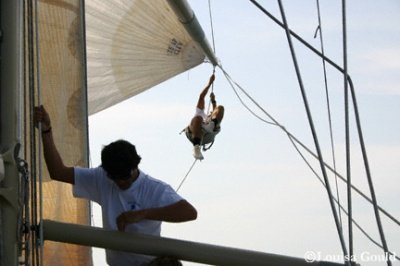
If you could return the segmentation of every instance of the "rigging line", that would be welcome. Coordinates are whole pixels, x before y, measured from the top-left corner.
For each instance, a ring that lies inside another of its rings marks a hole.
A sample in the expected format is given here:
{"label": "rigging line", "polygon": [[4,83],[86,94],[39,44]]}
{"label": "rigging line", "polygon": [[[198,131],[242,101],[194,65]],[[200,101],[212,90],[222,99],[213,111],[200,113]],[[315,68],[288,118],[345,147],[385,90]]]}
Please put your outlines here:
{"label": "rigging line", "polygon": [[[223,72],[228,82],[231,86],[232,88],[239,100],[246,109],[253,115],[260,120],[268,124],[269,124],[283,128],[272,116],[270,116],[268,112],[267,112],[252,98],[240,85],[233,81],[229,74],[225,71],[221,65],[219,67]],[[268,121],[262,118],[258,115],[245,104],[243,100],[238,93],[234,86],[235,84],[252,102],[270,118],[273,122]]]}
{"label": "rigging line", "polygon": [[[313,157],[317,158],[317,156],[295,137],[282,126],[279,123],[275,124],[271,123],[256,115],[257,118],[266,123],[275,125],[279,127],[287,134],[289,139],[299,154],[311,170],[325,187],[325,184],[322,179],[315,171],[307,160],[301,152],[298,147],[295,143],[299,144],[306,151],[310,153]],[[369,239],[377,246],[383,248],[383,247],[372,238],[368,234],[353,218],[352,220],[357,228]],[[397,220],[382,208],[378,206],[380,211],[382,211],[386,216],[399,225],[400,225],[399,221]],[[228,81],[233,88],[233,83],[241,89],[244,90],[240,85],[235,82],[231,80],[230,76],[223,70],[224,73]],[[358,194],[371,203],[373,202],[356,187],[352,185],[352,187]],[[345,182],[346,181],[340,174],[336,172],[336,169],[332,169],[329,165],[325,164],[326,167]],[[347,215],[346,211],[341,205],[339,201],[334,196],[333,198],[338,205],[343,211]],[[395,253],[389,252],[392,256],[394,255],[399,261],[400,258],[395,255]],[[264,113],[268,116],[271,116],[267,113]],[[234,88],[232,89],[236,92]],[[248,109],[250,112],[252,110]]]}
{"label": "rigging line", "polygon": [[[213,24],[212,13],[211,4],[211,0],[208,0],[209,12],[210,21],[211,29],[212,39],[213,47],[213,51],[215,55],[216,52],[216,48],[215,44],[214,31]],[[215,70],[215,65],[214,68]]]}
{"label": "rigging line", "polygon": [[[211,114],[210,113],[211,105],[211,97],[209,101],[208,100],[207,115]],[[214,89],[214,81],[211,86],[211,93],[213,93]],[[213,76],[215,72],[215,65],[214,67]]]}
{"label": "rigging line", "polygon": [[[333,167],[336,173],[336,161],[335,148],[333,134],[332,117],[331,112],[329,92],[328,85],[326,65],[326,61],[322,59],[323,72],[324,76],[324,83],[326,99],[328,116],[329,127],[330,137],[331,151]],[[319,31],[319,36],[321,51],[322,55],[325,55],[324,43],[322,27],[322,22],[320,8],[319,0],[316,0],[317,11],[318,15],[318,26],[316,30],[314,38],[316,38]],[[338,185],[338,180],[337,173],[335,176],[336,196],[338,200],[338,205],[340,205],[340,197]],[[339,218],[341,226],[343,226],[341,212],[341,208],[338,208],[339,214]]]}
{"label": "rigging line", "polygon": [[[320,148],[318,139],[314,125],[310,108],[308,104],[308,100],[302,80],[293,45],[287,21],[286,22],[286,17],[281,0],[278,0],[279,7],[283,22],[285,26],[285,30],[293,61],[296,73],[297,78],[300,88],[309,123],[314,142],[318,155],[320,165],[322,173],[324,177],[325,182],[331,208],[334,218],[339,238],[342,248],[344,256],[348,258],[348,252],[347,254],[346,244],[343,237],[342,230],[341,225],[340,227],[338,216],[334,202],[332,198],[332,193],[329,182],[325,166],[324,167],[322,153]],[[350,265],[350,261],[344,261],[349,265]]]}
{"label": "rigging line", "polygon": [[[302,158],[307,165],[314,174],[316,176],[323,186],[325,186],[325,184],[323,180],[317,173],[302,153],[299,149],[294,141],[290,135],[288,135],[288,137],[292,144],[295,148],[298,153]],[[352,218],[351,220],[358,229],[373,243],[377,246],[383,249],[383,246],[376,241]],[[334,199],[338,205],[346,215],[348,215],[347,211],[345,209],[340,203],[338,199],[334,197]],[[395,252],[391,252],[389,251],[388,253],[393,256],[398,260],[400,261],[400,257],[397,256]]]}
{"label": "rigging line", "polygon": [[30,148],[31,170],[32,175],[31,182],[31,191],[32,189],[31,198],[31,230],[33,230],[32,239],[31,238],[33,251],[32,252],[32,261],[33,265],[39,265],[39,251],[37,247],[37,190],[37,184],[36,157],[36,153],[35,130],[33,122],[34,98],[35,91],[34,58],[34,52],[33,29],[33,5],[32,1],[27,1],[27,15],[28,19],[27,23],[28,29],[28,47],[27,51],[28,55],[28,64],[29,72],[28,76],[29,96],[29,111],[30,119],[29,117],[30,139]]}
{"label": "rigging line", "polygon": [[26,230],[27,222],[27,214],[26,210],[29,203],[29,194],[27,189],[29,185],[29,177],[28,166],[27,162],[19,157],[21,145],[20,143],[17,143],[14,148],[14,160],[16,163],[18,174],[18,185],[19,183],[18,191],[18,195],[17,202],[18,206],[17,225],[17,244],[20,251],[25,253],[25,265],[27,262],[28,246],[27,244],[29,231]]}
{"label": "rigging line", "polygon": [[[31,210],[30,201],[30,189],[29,170],[29,166],[27,163],[26,168],[27,166],[28,178],[25,184],[25,192],[24,196],[26,200],[24,208],[25,219],[25,236],[26,234],[24,247],[25,265],[29,265],[29,261],[31,258],[31,249],[30,242],[32,241],[31,237],[32,233],[30,229],[31,219],[30,214]],[[23,66],[23,96],[29,95],[29,89],[27,85],[27,81],[29,77],[28,59],[26,55],[29,47],[28,44],[28,38],[27,36],[29,33],[27,25],[27,15],[28,5],[26,1],[23,1],[22,5],[23,15]],[[28,97],[23,97],[23,114],[24,119],[23,123],[24,137],[24,145],[29,144],[28,140],[30,136],[30,127],[27,122],[27,117],[29,116],[28,109]],[[28,148],[24,148],[24,158],[29,158]]]}
{"label": "rigging line", "polygon": [[[272,125],[278,126],[282,130],[287,134],[298,144],[306,151],[316,159],[319,157],[304,144],[291,133],[282,125],[271,115],[256,102],[238,83],[234,82],[227,72],[220,65],[220,68],[223,72],[228,80],[228,83],[232,86],[236,85],[257,107],[259,107],[262,112],[271,119],[274,123],[269,122],[261,118],[257,115],[254,115],[262,121]],[[380,211],[391,220],[399,226],[400,226],[400,221],[393,216],[380,206],[377,206]],[[351,185],[352,189],[354,190],[362,197],[370,203],[373,204],[373,201],[367,196],[363,192],[353,185]],[[328,164],[324,162],[324,165],[333,173],[338,176],[341,181],[346,182],[346,179]],[[252,112],[249,108],[248,111]]]}
{"label": "rigging line", "polygon": [[[371,195],[371,199],[370,199],[364,195],[366,199],[367,199],[374,205],[374,209],[379,231],[383,243],[386,242],[381,222],[380,216],[378,210],[383,210],[377,203],[373,185],[372,180],[367,154],[362,131],[361,126],[360,116],[358,110],[357,98],[356,98],[354,86],[350,74],[347,77],[347,82],[349,83],[353,104],[357,128],[363,159]],[[295,33],[289,30],[290,34],[308,48],[342,73],[345,71],[330,59],[322,54],[311,45],[304,40]],[[281,22],[254,0],[250,0],[251,2],[276,23],[282,27],[286,27]],[[400,225],[399,221],[389,214],[385,212],[385,214],[398,224]],[[346,182],[342,177],[341,179]],[[384,247],[387,247],[385,243]]]}
{"label": "rigging line", "polygon": [[[353,100],[353,104],[358,132],[360,144],[364,162],[368,183],[370,190],[371,195],[371,199],[373,203],[374,211],[381,240],[385,253],[387,255],[388,249],[382,224],[379,211],[379,206],[376,197],[373,183],[370,169],[365,146],[363,134],[361,127],[360,117],[358,109],[358,105],[356,100],[355,93],[354,89],[351,89],[351,92]],[[352,80],[350,78],[349,81],[350,88],[353,88]],[[388,265],[391,265],[390,258],[387,259]]]}
{"label": "rigging line", "polygon": [[192,170],[194,166],[198,160],[199,159],[195,159],[193,163],[184,177],[179,185],[176,190],[177,193],[181,187],[186,180],[189,174]]}
{"label": "rigging line", "polygon": [[[338,65],[330,59],[324,55],[307,42],[294,32],[289,29],[290,34],[301,43],[304,45],[320,57],[322,58],[331,65],[338,70],[343,73],[343,69]],[[248,0],[251,2],[261,11],[272,20],[281,27],[285,29],[285,25],[276,18],[269,12],[264,8],[255,0]],[[347,77],[350,79],[350,76]]]}
{"label": "rigging line", "polygon": [[[43,164],[42,157],[42,142],[41,144],[42,136],[41,137],[42,132],[41,125],[39,125],[39,138],[38,153],[39,163],[38,167],[39,183],[39,235],[40,255],[40,265],[43,265],[44,259],[44,249],[43,228],[43,173],[42,168]],[[36,56],[36,70],[37,80],[36,78],[37,86],[37,92],[38,104],[41,105],[41,84],[40,53],[40,47],[38,18],[39,14],[39,1],[35,0],[35,34]]]}
{"label": "rigging line", "polygon": [[346,0],[342,0],[342,18],[343,50],[343,67],[344,71],[343,76],[344,81],[345,111],[345,124],[346,160],[347,191],[348,213],[348,231],[349,239],[348,237],[349,249],[349,258],[353,258],[354,249],[353,246],[353,239],[352,218],[353,214],[352,207],[352,201],[351,178],[351,169],[350,138],[349,115],[349,99],[348,94],[349,94],[347,78],[348,74],[347,53],[347,37],[346,4]]}
{"label": "rigging line", "polygon": [[[285,133],[289,134],[291,138],[316,159],[318,159],[318,156],[312,152],[309,148],[288,131],[285,131]],[[379,211],[380,211],[391,220],[399,226],[400,226],[400,221],[393,216],[384,209],[382,207],[378,206]],[[352,189],[355,191],[362,197],[370,203],[374,205],[373,201],[360,190],[356,187],[353,185],[351,185]],[[326,163],[324,163],[325,165],[330,171],[338,176],[341,181],[346,182],[346,180],[342,175],[337,172],[330,166]]]}
{"label": "rigging line", "polygon": [[[213,20],[212,15],[211,0],[208,0],[209,13],[210,23],[212,39],[213,46],[213,50],[214,54],[216,53],[216,49],[215,42],[214,33]],[[207,113],[208,114],[209,114],[211,107],[211,98],[208,104]],[[213,93],[214,89],[214,81],[211,87],[211,93]],[[213,76],[215,73],[216,66],[214,65],[213,65]]]}

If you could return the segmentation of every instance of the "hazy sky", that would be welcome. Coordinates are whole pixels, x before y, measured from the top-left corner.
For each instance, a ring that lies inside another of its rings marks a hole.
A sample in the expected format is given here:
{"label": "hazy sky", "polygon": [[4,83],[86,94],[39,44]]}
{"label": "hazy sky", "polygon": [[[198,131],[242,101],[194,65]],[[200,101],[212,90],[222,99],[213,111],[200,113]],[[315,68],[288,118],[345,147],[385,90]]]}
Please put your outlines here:
{"label": "hazy sky", "polygon": [[[326,191],[298,154],[284,132],[279,128],[262,122],[250,114],[240,103],[221,71],[217,70],[214,91],[219,102],[225,106],[226,111],[221,131],[212,149],[204,154],[205,160],[197,163],[179,192],[198,209],[199,216],[196,221],[183,224],[163,224],[162,236],[299,257],[310,251],[325,259],[341,257],[341,249]],[[365,141],[378,203],[395,217],[400,220],[400,162],[400,1],[353,0],[347,2],[348,69],[355,86]],[[285,33],[281,28],[264,15],[249,1],[221,1],[211,1],[217,56],[226,71],[266,110],[288,130],[311,149],[315,150]],[[134,143],[143,159],[140,167],[149,174],[177,187],[193,163],[192,146],[180,132],[190,121],[199,92],[205,86],[212,71],[211,64],[203,64],[131,99],[90,117],[90,141],[92,166],[100,164],[99,154],[102,146],[121,137]],[[321,59],[294,40],[299,65],[325,161],[332,165],[326,100]],[[337,168],[345,176],[345,154],[343,78],[337,70],[328,65],[327,71]],[[313,37],[318,24],[316,0],[283,1],[288,22],[292,29],[319,50],[319,39]],[[326,55],[339,65],[343,62],[342,48],[341,1],[321,1],[322,25]],[[367,181],[363,167],[352,107],[351,110],[351,150],[352,178],[355,185],[369,195]],[[354,227],[354,245],[357,261],[363,265],[387,265],[379,258],[383,253]],[[364,199],[353,193],[353,218],[379,242],[379,237],[372,208]],[[400,227],[381,215],[389,249],[400,257]],[[208,1],[189,1],[211,43]],[[261,5],[281,19],[277,1],[259,1]],[[343,182],[338,180],[341,203],[346,206],[346,188]],[[336,195],[334,175],[329,174],[332,189]],[[345,238],[347,242],[347,217],[343,215]],[[316,161],[307,156],[319,175],[320,171]],[[104,265],[102,256],[96,255],[96,265]],[[251,103],[247,102],[252,109],[257,110]],[[393,265],[400,265],[398,260]]]}

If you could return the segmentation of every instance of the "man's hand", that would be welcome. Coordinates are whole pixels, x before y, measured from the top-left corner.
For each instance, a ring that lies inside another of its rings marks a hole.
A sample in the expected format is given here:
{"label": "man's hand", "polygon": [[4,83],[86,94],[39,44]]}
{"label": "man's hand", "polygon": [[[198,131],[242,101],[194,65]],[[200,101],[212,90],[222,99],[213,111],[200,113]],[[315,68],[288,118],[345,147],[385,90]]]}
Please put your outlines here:
{"label": "man's hand", "polygon": [[132,223],[136,223],[140,221],[145,219],[146,210],[139,210],[137,211],[130,211],[121,213],[117,218],[116,222],[119,231],[124,231],[127,225]]}
{"label": "man's hand", "polygon": [[212,74],[209,80],[208,86],[211,86],[215,79],[215,75],[213,74]]}
{"label": "man's hand", "polygon": [[212,92],[211,91],[210,98],[212,102],[215,101],[215,94]]}
{"label": "man's hand", "polygon": [[44,105],[40,105],[40,106],[34,108],[34,122],[36,127],[39,127],[39,123],[41,123],[42,129],[42,131],[46,131],[50,129],[51,127],[51,123],[49,114],[47,112],[43,106]]}

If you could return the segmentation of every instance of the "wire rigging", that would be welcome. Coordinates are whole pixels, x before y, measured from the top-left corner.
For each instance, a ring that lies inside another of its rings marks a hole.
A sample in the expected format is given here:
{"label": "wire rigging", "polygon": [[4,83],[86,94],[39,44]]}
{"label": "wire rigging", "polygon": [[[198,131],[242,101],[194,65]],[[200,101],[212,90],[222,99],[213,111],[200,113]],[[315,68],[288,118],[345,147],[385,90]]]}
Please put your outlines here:
{"label": "wire rigging", "polygon": [[[316,159],[318,159],[316,154],[315,154],[286,129],[286,128],[277,121],[264,109],[247,93],[245,89],[236,82],[232,80],[229,74],[221,67],[221,69],[225,76],[228,82],[235,93],[239,100],[248,111],[258,119],[263,122],[267,124],[279,127],[288,137],[291,143],[304,161],[318,179],[320,180],[321,184],[326,185],[322,179],[316,172],[300,150],[297,145],[299,145]],[[240,96],[235,88],[235,86],[239,88],[256,106],[260,108],[260,109],[267,117],[273,121],[273,122],[268,121],[261,117],[255,114],[255,112],[248,107]],[[376,245],[381,248],[383,247],[378,243],[353,219],[352,220],[357,228],[371,241]],[[385,210],[380,207],[379,206],[379,210],[395,223],[400,226],[400,222]],[[332,172],[340,179],[344,182],[346,182],[346,179],[340,175],[337,171],[325,163],[325,166]],[[372,204],[373,202],[362,192],[359,189],[352,185],[352,189],[354,189],[359,195]],[[339,208],[347,215],[347,213],[340,203],[337,198],[333,197]],[[400,258],[393,253],[389,251],[389,254],[396,257],[396,259],[400,260]]]}
{"label": "wire rigging", "polygon": [[[288,136],[292,144],[298,153],[306,164],[318,179],[323,186],[325,186],[325,184],[323,180],[314,169],[305,157],[296,144],[291,136]],[[352,222],[370,241],[383,250],[383,246],[380,244],[369,235],[352,217],[351,220]],[[347,215],[348,215],[348,213],[343,206],[342,206],[337,198],[334,198],[335,202],[337,203],[339,208]],[[388,251],[390,255],[395,257],[396,259],[400,261],[400,257],[397,256],[395,252],[392,252]]]}
{"label": "wire rigging", "polygon": [[[318,159],[318,156],[299,140],[282,125],[270,114],[257,102],[254,99],[241,85],[234,81],[224,68],[220,66],[221,71],[223,72],[228,82],[237,96],[239,100],[246,109],[253,115],[258,119],[268,124],[276,126],[283,130],[288,136],[292,140],[298,144],[306,151],[316,159]],[[261,110],[267,117],[273,121],[273,122],[268,121],[259,116],[245,104],[243,100],[240,96],[235,88],[235,86],[239,88],[243,93],[247,97],[251,100],[253,104]],[[377,207],[382,213],[399,226],[400,226],[400,221],[394,217],[389,213],[385,210],[379,206]],[[360,190],[353,185],[351,187],[362,197],[370,203],[373,204],[373,201]],[[336,175],[344,182],[347,180],[341,175],[333,168],[324,162],[324,164],[332,173]]]}
{"label": "wire rigging", "polygon": [[[345,258],[348,258],[348,254],[342,232],[341,226],[339,222],[338,216],[335,205],[333,199],[332,192],[330,186],[329,181],[323,161],[322,153],[320,147],[313,120],[307,97],[303,83],[295,52],[290,33],[289,32],[289,28],[283,6],[282,1],[278,0],[279,5],[282,18],[288,42],[292,57],[292,60],[294,65],[297,78],[301,92],[309,123],[314,142],[318,155],[321,169],[325,182],[331,208],[334,218],[343,252]],[[348,265],[349,265],[349,261],[346,261]]]}
{"label": "wire rigging", "polygon": [[[326,62],[322,58],[322,63],[324,80],[324,84],[326,100],[328,117],[329,129],[331,149],[331,153],[334,172],[336,172],[336,163],[335,145],[333,135],[332,117],[331,112],[329,92],[326,66]],[[325,55],[324,42],[323,36],[322,23],[320,7],[319,0],[316,0],[317,12],[318,22],[318,26],[315,32],[314,38],[316,38],[319,32],[320,47],[322,55],[326,56]],[[340,197],[338,185],[338,178],[336,173],[334,175],[335,179],[336,195],[338,203],[338,213],[341,226],[343,226],[341,211],[340,204]]]}
{"label": "wire rigging", "polygon": [[[379,210],[383,211],[379,206],[377,202],[371,174],[369,164],[368,158],[365,145],[364,140],[358,108],[357,100],[353,83],[350,75],[347,75],[347,81],[349,85],[350,90],[352,99],[357,130],[365,169],[371,196],[370,202],[373,204],[375,215],[376,220],[379,232],[384,249],[387,255],[387,247],[382,225],[380,217]],[[323,55],[311,45],[304,40],[291,30],[287,29],[289,31],[290,35],[294,37],[304,45],[308,48],[342,73],[344,73],[344,70],[329,58]],[[258,3],[254,0],[249,0],[251,2],[278,25],[284,28],[286,26],[282,23],[269,12]],[[398,220],[394,219],[390,214],[385,214],[389,217],[398,224],[399,224]],[[355,188],[351,185],[353,189]]]}

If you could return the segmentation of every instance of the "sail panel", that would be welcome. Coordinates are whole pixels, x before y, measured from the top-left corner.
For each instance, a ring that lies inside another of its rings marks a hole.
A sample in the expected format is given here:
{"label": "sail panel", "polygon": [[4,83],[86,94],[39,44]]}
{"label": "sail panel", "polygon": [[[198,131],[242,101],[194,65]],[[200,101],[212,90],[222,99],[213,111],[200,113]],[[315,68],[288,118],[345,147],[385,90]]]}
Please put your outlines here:
{"label": "sail panel", "polygon": [[[55,142],[65,164],[72,166],[78,165],[83,166],[88,166],[87,118],[84,57],[83,25],[81,0],[40,0],[38,4],[38,17],[40,65],[40,97],[42,103],[50,114]],[[73,198],[71,185],[49,180],[47,169],[43,164],[43,176],[46,182],[43,183],[43,218],[71,223],[90,225],[90,202]],[[44,248],[44,265],[78,265],[87,266],[92,265],[90,248],[76,245],[46,241]]]}
{"label": "sail panel", "polygon": [[88,88],[89,114],[95,113],[133,96],[197,65],[203,62],[205,57],[201,47],[193,41],[168,4],[166,0],[127,0],[117,1],[87,0],[86,5],[86,30],[87,52]]}

